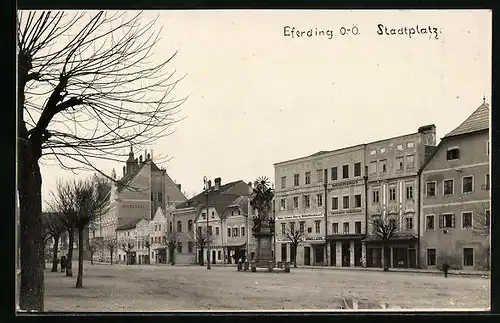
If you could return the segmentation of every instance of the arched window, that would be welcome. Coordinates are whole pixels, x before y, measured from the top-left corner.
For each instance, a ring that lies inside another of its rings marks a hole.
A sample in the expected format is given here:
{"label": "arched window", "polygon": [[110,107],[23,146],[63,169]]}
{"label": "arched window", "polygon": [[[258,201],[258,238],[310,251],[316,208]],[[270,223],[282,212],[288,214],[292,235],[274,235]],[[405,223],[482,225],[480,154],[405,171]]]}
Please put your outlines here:
{"label": "arched window", "polygon": [[182,232],[182,223],[179,219],[179,221],[177,221],[177,232]]}
{"label": "arched window", "polygon": [[194,221],[190,220],[188,222],[188,231],[192,231],[193,229],[193,222]]}

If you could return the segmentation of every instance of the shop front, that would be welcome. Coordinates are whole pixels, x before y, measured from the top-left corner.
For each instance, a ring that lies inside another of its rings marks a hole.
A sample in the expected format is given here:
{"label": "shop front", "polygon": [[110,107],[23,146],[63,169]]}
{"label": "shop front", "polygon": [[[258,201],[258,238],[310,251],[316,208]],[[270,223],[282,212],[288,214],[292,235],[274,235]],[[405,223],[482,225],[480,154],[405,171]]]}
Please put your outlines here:
{"label": "shop front", "polygon": [[329,264],[330,266],[347,267],[362,266],[362,240],[365,236],[362,234],[336,234],[332,235],[328,235],[326,238],[329,245],[330,251]]}
{"label": "shop front", "polygon": [[240,258],[243,262],[247,260],[247,256],[246,243],[240,243],[238,244],[228,244],[223,247],[227,250],[225,250],[225,254],[227,258],[227,260],[226,260],[228,264],[236,264]]}
{"label": "shop front", "polygon": [[384,244],[381,238],[377,236],[370,236],[363,240],[366,244],[367,262],[367,267],[382,267],[383,263],[382,258],[386,259],[389,263],[389,267],[396,268],[417,268],[417,244],[418,240],[416,236],[408,234],[398,234],[398,235],[391,237],[388,242],[389,248],[388,247],[389,255],[384,255],[383,245]]}

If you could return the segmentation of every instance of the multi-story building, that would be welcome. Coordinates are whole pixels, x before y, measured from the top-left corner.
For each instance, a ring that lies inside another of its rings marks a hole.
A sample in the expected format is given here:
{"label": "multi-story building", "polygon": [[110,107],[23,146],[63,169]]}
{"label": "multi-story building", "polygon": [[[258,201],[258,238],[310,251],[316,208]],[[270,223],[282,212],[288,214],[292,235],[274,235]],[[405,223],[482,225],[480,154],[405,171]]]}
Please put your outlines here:
{"label": "multi-story building", "polygon": [[167,263],[167,247],[166,243],[167,239],[167,216],[163,212],[161,208],[158,208],[156,213],[152,220],[149,221],[149,243],[151,255],[151,259],[150,263]]}
{"label": "multi-story building", "polygon": [[[373,142],[366,144],[365,153],[367,169],[367,194],[368,198],[367,227],[368,237],[364,239],[366,251],[366,266],[371,267],[381,267],[385,258],[389,263],[389,267],[407,267],[416,268],[418,259],[418,216],[419,172],[426,159],[435,148],[436,142],[436,127],[432,125],[419,127],[418,132]],[[373,220],[379,217],[391,217],[397,227],[395,232],[388,241],[390,255],[385,255],[381,238],[374,233],[375,228]]]}
{"label": "multi-story building", "polygon": [[422,171],[421,184],[423,188],[421,192],[422,208],[420,225],[421,237],[421,263],[423,267],[440,267],[446,260],[451,268],[472,269],[482,269],[489,268],[490,242],[490,180],[489,169],[490,161],[489,126],[489,104],[483,103],[458,127],[443,137],[432,157]]}
{"label": "multi-story building", "polygon": [[[138,250],[138,242],[144,239],[144,232],[148,226],[148,219],[143,218],[141,219],[133,219],[128,222],[121,225],[116,228],[117,250],[116,254],[118,258],[118,263],[127,263],[127,256],[130,264],[143,263],[144,250]],[[140,255],[141,260],[138,260]]]}
{"label": "multi-story building", "polygon": [[301,242],[297,249],[297,264],[304,265],[317,265],[348,266],[360,265],[361,255],[361,239],[365,231],[364,146],[359,145],[332,151],[322,151],[307,157],[281,162],[275,164],[275,178],[277,183],[275,190],[276,250],[276,259],[282,261],[294,261],[293,245],[286,235],[290,228],[297,228],[303,233]]}
{"label": "multi-story building", "polygon": [[[185,201],[187,199],[181,191],[181,185],[175,183],[167,173],[165,169],[161,169],[154,163],[150,154],[145,152],[144,156],[135,157],[132,147],[125,167],[123,165],[123,176],[120,180],[111,182],[111,189],[109,194],[110,204],[110,210],[104,215],[94,221],[93,226],[94,231],[91,236],[104,240],[107,238],[116,238],[115,231],[117,227],[127,224],[136,219],[152,219],[158,208],[162,208],[162,212],[166,213],[167,209]],[[100,256],[106,260],[109,260],[109,250],[103,249]],[[114,180],[117,177],[114,168],[111,175]]]}
{"label": "multi-story building", "polygon": [[207,190],[204,191],[176,207],[176,210],[172,212],[172,219],[167,220],[178,226],[181,230],[177,232],[181,247],[177,249],[176,259],[176,263],[191,263],[200,262],[202,256],[205,262],[208,257],[206,253],[202,255],[200,249],[195,246],[196,230],[202,230],[207,227],[207,214],[208,216],[208,230],[212,232],[212,236],[210,246],[211,253],[210,257],[212,262],[223,262],[227,257],[227,247],[223,246],[223,222],[222,218],[227,206],[242,196],[249,196],[252,191],[250,186],[241,180],[222,185],[220,176],[214,180],[214,185],[209,187],[207,199]]}

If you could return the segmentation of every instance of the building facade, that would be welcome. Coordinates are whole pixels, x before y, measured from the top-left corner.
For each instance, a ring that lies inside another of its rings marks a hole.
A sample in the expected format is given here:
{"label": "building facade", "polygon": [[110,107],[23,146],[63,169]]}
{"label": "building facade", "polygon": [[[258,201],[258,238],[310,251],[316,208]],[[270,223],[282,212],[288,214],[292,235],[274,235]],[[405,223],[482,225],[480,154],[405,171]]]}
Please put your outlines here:
{"label": "building facade", "polygon": [[276,248],[276,260],[281,261],[294,261],[293,245],[286,234],[292,228],[298,228],[302,234],[302,241],[297,248],[297,264],[304,265],[317,265],[348,266],[361,265],[361,239],[365,231],[365,211],[364,168],[364,145],[359,145],[332,151],[322,151],[307,157],[296,159],[275,164],[275,178],[277,182],[275,192]]}
{"label": "building facade", "polygon": [[422,209],[420,225],[421,234],[421,263],[424,268],[440,268],[445,261],[453,268],[483,270],[489,268],[490,260],[490,183],[489,108],[488,104],[484,103],[455,129],[443,137],[432,158],[425,166],[422,172],[421,184],[424,189],[421,191]]}
{"label": "building facade", "polygon": [[[366,267],[382,267],[384,260],[389,261],[389,267],[407,267],[416,268],[418,264],[418,236],[419,206],[418,202],[419,192],[419,172],[425,161],[436,145],[436,128],[433,124],[419,128],[416,133],[391,138],[366,144],[365,153],[367,169],[367,195],[368,199],[367,222],[367,230],[368,236],[364,239],[366,251]],[[373,225],[376,218],[382,218],[384,224],[386,218],[391,218],[396,226],[395,234],[391,235],[389,243],[389,249],[390,255],[385,255],[381,239],[374,232],[377,228]]]}
{"label": "building facade", "polygon": [[[165,169],[161,169],[154,163],[150,154],[146,152],[142,155],[136,158],[131,147],[128,159],[125,166],[123,166],[123,175],[121,179],[110,182],[111,187],[109,195],[110,203],[110,208],[107,213],[94,221],[92,236],[98,238],[99,240],[116,239],[116,228],[136,220],[144,219],[151,220],[159,207],[164,214],[171,208],[180,203],[184,202],[187,199],[181,191],[181,185],[175,183],[167,173]],[[100,257],[102,260],[109,261],[110,255],[109,250],[102,248]],[[114,168],[110,177],[116,180],[116,173]]]}

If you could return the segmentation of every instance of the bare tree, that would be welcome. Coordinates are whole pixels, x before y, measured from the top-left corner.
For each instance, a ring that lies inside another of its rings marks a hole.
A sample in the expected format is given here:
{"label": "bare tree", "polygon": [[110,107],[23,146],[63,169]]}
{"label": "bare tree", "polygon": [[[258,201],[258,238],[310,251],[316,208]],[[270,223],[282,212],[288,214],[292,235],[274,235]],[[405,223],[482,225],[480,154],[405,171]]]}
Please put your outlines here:
{"label": "bare tree", "polygon": [[165,232],[165,236],[163,238],[164,244],[167,249],[169,253],[170,264],[175,266],[175,250],[177,246],[179,241],[180,241],[178,233],[174,231],[170,232]]}
{"label": "bare tree", "polygon": [[[474,234],[487,238],[491,236],[491,217],[490,204],[486,202],[481,202],[475,206],[473,215],[474,217],[472,223],[473,227],[472,229]],[[488,240],[488,246],[486,251],[487,255],[486,260],[486,269],[490,270],[491,256],[491,252],[490,243]]]}
{"label": "bare tree", "polygon": [[93,239],[88,243],[87,250],[89,251],[91,260],[91,264],[93,265],[93,257],[96,252],[100,249],[100,245],[98,241],[94,239]]}
{"label": "bare tree", "polygon": [[291,247],[291,252],[293,257],[294,267],[297,267],[297,260],[296,258],[298,245],[301,244],[306,237],[305,233],[303,229],[304,228],[296,228],[294,222],[290,222],[292,223],[288,223],[285,227],[285,231],[282,234],[284,239],[290,241]]}
{"label": "bare tree", "polygon": [[104,240],[104,244],[105,248],[109,251],[110,255],[110,264],[113,265],[113,255],[118,245],[117,241],[115,237],[109,237]]}
{"label": "bare tree", "polygon": [[390,257],[390,243],[391,239],[395,236],[400,225],[400,219],[398,214],[394,214],[390,212],[387,214],[383,214],[381,211],[376,214],[372,215],[369,219],[369,223],[371,224],[372,232],[382,243],[384,255],[383,260],[383,265],[384,271],[389,271]]}
{"label": "bare tree", "polygon": [[57,258],[59,245],[59,241],[61,237],[65,230],[65,225],[60,221],[60,216],[52,212],[44,212],[44,222],[45,226],[46,238],[51,237],[53,240],[53,244],[52,253],[53,251],[52,260],[52,272],[57,272],[58,260]]}
{"label": "bare tree", "polygon": [[207,247],[209,243],[211,244],[213,240],[213,236],[209,234],[207,227],[202,227],[200,226],[196,232],[196,234],[193,230],[193,241],[197,249],[201,250],[202,257],[200,260],[200,265],[204,265],[204,251]]}
{"label": "bare tree", "polygon": [[19,11],[17,16],[18,118],[18,188],[20,204],[21,244],[21,268],[20,309],[43,311],[43,269],[35,265],[43,261],[43,237],[41,187],[42,183],[39,162],[43,156],[53,157],[64,169],[96,169],[95,161],[100,159],[121,161],[126,154],[125,148],[132,144],[140,149],[169,134],[169,128],[176,122],[175,114],[185,99],[177,100],[170,98],[173,90],[180,80],[164,70],[175,54],[158,63],[151,61],[153,50],[159,39],[158,34],[152,30],[156,20],[141,25],[141,13],[131,17],[124,13],[112,13],[103,11],[87,13],[73,13],[42,11],[29,12]]}
{"label": "bare tree", "polygon": [[125,252],[126,256],[126,263],[127,265],[131,264],[131,258],[130,256],[133,251],[135,247],[135,242],[133,239],[129,238],[122,238],[124,239],[120,239],[119,245],[121,249]]}

